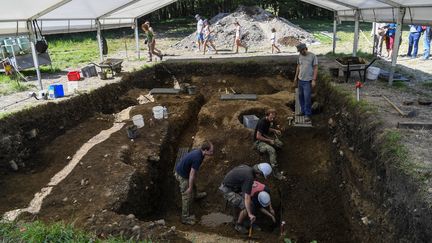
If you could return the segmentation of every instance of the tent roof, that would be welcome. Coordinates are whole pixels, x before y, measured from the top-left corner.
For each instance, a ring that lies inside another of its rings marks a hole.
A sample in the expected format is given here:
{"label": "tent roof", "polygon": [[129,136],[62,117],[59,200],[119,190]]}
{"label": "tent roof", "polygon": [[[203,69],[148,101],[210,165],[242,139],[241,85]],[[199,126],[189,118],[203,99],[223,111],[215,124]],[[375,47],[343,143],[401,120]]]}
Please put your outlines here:
{"label": "tent roof", "polygon": [[26,21],[35,19],[38,20],[44,34],[63,33],[95,30],[96,26],[96,19],[99,19],[104,28],[117,28],[121,27],[132,26],[135,19],[143,16],[178,0],[80,0],[16,0],[6,8],[0,8],[0,35],[11,35],[27,33]]}
{"label": "tent roof", "polygon": [[346,21],[353,21],[355,18],[355,10],[359,11],[361,21],[368,22],[396,22],[398,10],[398,7],[403,7],[407,9],[404,17],[403,22],[407,24],[413,24],[432,25],[432,0],[301,0],[304,2],[308,3],[327,9],[331,11],[335,11],[339,19]]}

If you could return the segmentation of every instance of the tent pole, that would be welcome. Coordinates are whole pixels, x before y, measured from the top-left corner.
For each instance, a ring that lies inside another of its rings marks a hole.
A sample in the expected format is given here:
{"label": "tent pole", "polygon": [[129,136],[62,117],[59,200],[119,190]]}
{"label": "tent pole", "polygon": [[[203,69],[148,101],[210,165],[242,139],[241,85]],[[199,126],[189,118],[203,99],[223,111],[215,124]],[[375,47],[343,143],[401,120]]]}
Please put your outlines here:
{"label": "tent pole", "polygon": [[135,22],[135,35],[136,47],[136,51],[138,59],[139,61],[140,59],[140,54],[139,39],[139,33],[138,20],[136,17]]}
{"label": "tent pole", "polygon": [[378,51],[377,49],[379,48],[374,48],[377,46],[379,41],[377,37],[375,36],[377,35],[376,30],[377,22],[373,22],[372,25],[373,41],[373,45],[372,50],[373,56],[378,56],[377,53],[378,55]]}
{"label": "tent pole", "polygon": [[354,38],[353,51],[352,56],[355,57],[357,56],[358,45],[359,37],[359,10],[355,10],[355,21],[354,34]]}
{"label": "tent pole", "polygon": [[101,24],[99,20],[100,19],[96,19],[97,31],[97,38],[99,50],[100,58],[100,59],[101,64],[104,60],[103,53],[102,43],[101,30]]}
{"label": "tent pole", "polygon": [[332,51],[334,55],[335,54],[337,34],[336,35],[337,31],[337,13],[338,12],[334,11],[334,15],[333,28],[333,47]]}
{"label": "tent pole", "polygon": [[35,33],[36,30],[33,30],[32,21],[27,21],[27,28],[29,32],[31,37],[30,39],[30,43],[32,52],[33,62],[36,72],[39,86],[40,90],[43,90],[43,86],[41,78],[41,73],[40,73],[38,57],[35,47],[36,38]]}
{"label": "tent pole", "polygon": [[397,62],[397,60],[399,49],[401,39],[402,31],[402,24],[403,18],[405,14],[406,9],[404,8],[398,8],[397,24],[395,37],[392,54],[391,70],[389,76],[389,80],[388,84],[391,86],[393,83],[394,74]]}

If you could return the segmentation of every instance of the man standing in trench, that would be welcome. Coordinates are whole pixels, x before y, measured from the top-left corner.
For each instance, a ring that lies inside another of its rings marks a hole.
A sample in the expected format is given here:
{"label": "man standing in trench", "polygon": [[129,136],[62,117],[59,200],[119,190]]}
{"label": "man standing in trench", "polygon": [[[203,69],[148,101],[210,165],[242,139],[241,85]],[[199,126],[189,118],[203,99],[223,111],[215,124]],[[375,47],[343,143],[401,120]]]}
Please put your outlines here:
{"label": "man standing in trench", "polygon": [[181,222],[184,224],[195,225],[195,219],[194,215],[190,215],[190,205],[193,199],[201,199],[207,196],[207,192],[201,192],[197,193],[195,183],[196,177],[202,162],[206,156],[212,155],[214,150],[212,142],[206,141],[201,145],[200,149],[193,150],[181,158],[180,162],[176,165],[175,170],[175,177],[179,183],[180,190],[182,198],[182,211]]}
{"label": "man standing in trench", "polygon": [[245,165],[240,165],[234,168],[227,173],[219,189],[223,194],[224,199],[232,205],[232,206],[241,210],[238,217],[235,227],[237,231],[244,234],[248,232],[244,226],[243,227],[243,222],[248,216],[252,225],[257,217],[253,213],[253,208],[252,197],[251,199],[253,185],[255,178],[260,177],[267,178],[271,174],[272,170],[270,164],[266,163],[261,163],[255,165],[252,167]]}
{"label": "man standing in trench", "polygon": [[[274,176],[279,180],[283,180],[285,178],[282,174],[277,168],[278,164],[276,159],[277,157],[276,148],[280,149],[284,144],[276,137],[281,135],[281,131],[275,128],[274,124],[276,116],[276,109],[270,109],[266,111],[265,117],[261,118],[258,122],[255,129],[254,134],[254,146],[259,152],[264,153],[268,153],[270,163],[272,167]],[[275,137],[273,138],[270,133],[272,133]]]}
{"label": "man standing in trench", "polygon": [[311,104],[312,89],[316,86],[316,82],[318,71],[318,60],[315,54],[308,51],[306,44],[302,43],[297,45],[297,49],[300,54],[298,58],[296,72],[294,80],[295,86],[298,87],[299,100],[301,108],[301,113],[296,115],[305,116],[305,122],[311,122],[312,108],[311,110],[312,102]]}

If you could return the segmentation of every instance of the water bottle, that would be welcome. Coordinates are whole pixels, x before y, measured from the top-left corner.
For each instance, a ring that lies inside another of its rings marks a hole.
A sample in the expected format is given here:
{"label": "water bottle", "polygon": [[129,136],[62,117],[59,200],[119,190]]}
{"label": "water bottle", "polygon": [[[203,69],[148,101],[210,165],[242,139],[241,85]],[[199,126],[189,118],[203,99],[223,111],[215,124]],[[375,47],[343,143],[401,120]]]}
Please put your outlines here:
{"label": "water bottle", "polygon": [[168,112],[166,107],[164,105],[163,110],[163,117],[164,119],[168,119]]}

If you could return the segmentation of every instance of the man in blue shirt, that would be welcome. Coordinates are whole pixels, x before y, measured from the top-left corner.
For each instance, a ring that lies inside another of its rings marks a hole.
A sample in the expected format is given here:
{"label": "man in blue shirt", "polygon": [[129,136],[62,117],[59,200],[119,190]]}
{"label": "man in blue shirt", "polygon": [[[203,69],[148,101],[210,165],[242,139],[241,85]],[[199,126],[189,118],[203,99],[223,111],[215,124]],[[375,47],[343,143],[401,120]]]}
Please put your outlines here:
{"label": "man in blue shirt", "polygon": [[196,177],[202,162],[207,155],[213,155],[213,146],[211,142],[206,141],[201,145],[200,149],[196,149],[183,156],[175,168],[175,176],[179,184],[182,197],[182,223],[191,225],[195,224],[195,217],[192,215],[190,215],[190,205],[193,198],[198,199],[204,198],[207,195],[206,192],[196,193],[196,189],[195,182]]}
{"label": "man in blue shirt", "polygon": [[424,60],[428,60],[430,56],[430,47],[432,36],[431,26],[425,26],[424,31],[425,31],[424,36],[424,57],[423,55]]}

